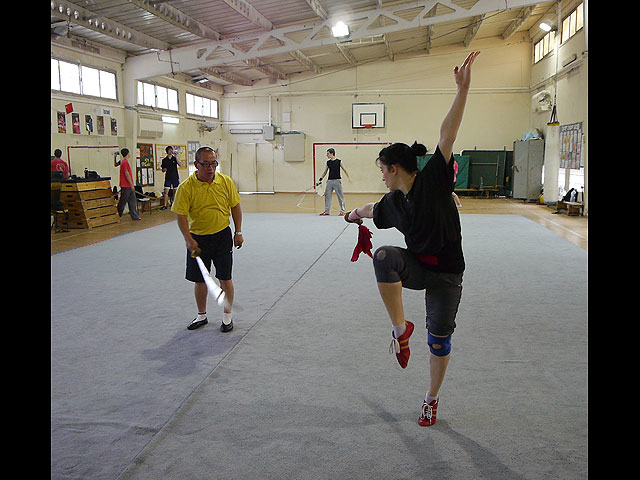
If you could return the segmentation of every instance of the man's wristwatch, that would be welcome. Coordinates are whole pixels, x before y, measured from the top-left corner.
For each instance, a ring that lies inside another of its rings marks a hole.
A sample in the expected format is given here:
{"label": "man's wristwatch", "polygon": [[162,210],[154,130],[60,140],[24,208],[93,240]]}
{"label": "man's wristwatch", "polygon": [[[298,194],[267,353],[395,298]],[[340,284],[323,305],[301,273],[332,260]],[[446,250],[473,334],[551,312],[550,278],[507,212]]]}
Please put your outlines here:
{"label": "man's wristwatch", "polygon": [[238,232],[240,231],[234,233],[236,234],[233,235],[242,235],[242,232]]}

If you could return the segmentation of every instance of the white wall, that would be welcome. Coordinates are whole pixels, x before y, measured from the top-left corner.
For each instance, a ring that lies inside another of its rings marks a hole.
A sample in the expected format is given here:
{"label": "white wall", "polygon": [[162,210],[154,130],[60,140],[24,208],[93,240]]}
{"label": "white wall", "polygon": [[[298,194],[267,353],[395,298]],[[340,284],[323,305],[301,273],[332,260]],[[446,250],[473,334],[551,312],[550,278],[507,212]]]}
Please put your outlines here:
{"label": "white wall", "polygon": [[[67,156],[67,147],[116,145],[135,151],[136,142],[186,145],[188,140],[220,148],[221,171],[231,175],[236,181],[256,173],[247,169],[246,153],[254,149],[261,183],[281,192],[300,192],[310,187],[323,170],[328,144],[316,148],[315,169],[313,163],[314,143],[422,142],[433,152],[438,139],[439,127],[453,100],[456,90],[452,72],[455,65],[460,65],[471,50],[481,50],[473,68],[472,82],[464,117],[454,149],[513,149],[513,142],[533,127],[545,132],[550,113],[534,114],[531,110],[531,96],[542,88],[552,89],[555,60],[553,54],[532,66],[533,45],[525,32],[504,41],[497,39],[477,40],[467,49],[461,45],[433,49],[430,54],[400,58],[323,72],[319,75],[303,74],[290,79],[284,87],[263,81],[252,87],[227,87],[224,94],[192,86],[175,79],[163,77],[152,81],[179,90],[180,125],[165,124],[163,137],[153,139],[138,139],[137,123],[140,112],[133,105],[131,87],[123,85],[124,58],[91,55],[52,45],[52,55],[64,59],[76,59],[87,65],[118,71],[119,101],[93,100],[73,95],[51,94],[51,149],[60,148]],[[560,60],[576,52],[579,62],[562,72],[558,79],[558,114],[561,124],[583,121],[584,134],[588,138],[587,90],[587,64],[585,28],[560,47]],[[118,121],[118,137],[67,133],[57,134],[56,112],[70,102],[81,115],[109,107]],[[345,191],[380,191],[379,172],[374,162],[377,147],[362,147],[357,156],[350,146],[336,146],[337,156],[342,159],[355,182],[344,181]],[[230,135],[229,128],[260,128],[270,122],[283,131],[300,131],[306,134],[303,162],[284,162],[282,135],[269,142],[261,134]],[[220,100],[220,127],[212,132],[198,132],[197,122],[185,118],[184,96],[187,91]],[[98,149],[70,149],[72,173],[81,175],[85,167],[112,178],[112,184],[117,184],[118,169],[113,166],[112,148]],[[367,131],[351,129],[351,105],[355,102],[383,102],[386,106],[386,128]],[[144,190],[161,192],[164,175],[157,170],[155,186]],[[187,170],[180,170],[181,181],[187,177]],[[284,120],[283,113],[290,113],[290,122]],[[585,165],[589,148],[585,143]],[[588,203],[588,189],[584,199]]]}
{"label": "white wall", "polygon": [[[306,133],[305,162],[286,163],[278,153],[274,158],[275,190],[300,192],[309,187],[314,176],[313,156],[315,143],[374,142],[412,142],[416,139],[433,151],[438,141],[440,124],[451,106],[456,90],[452,69],[463,62],[470,49],[459,48],[433,49],[430,55],[374,63],[322,74],[316,77],[294,79],[287,87],[272,86],[266,83],[249,88],[235,88],[223,96],[223,121],[242,122],[265,122],[271,105],[271,121],[283,131],[300,131]],[[472,47],[482,52],[474,64],[472,85],[463,122],[455,146],[455,151],[466,149],[512,149],[513,143],[529,128],[531,45],[521,37],[509,43],[498,40],[477,41]],[[374,150],[367,161],[341,154],[340,145],[335,145],[336,152],[354,179],[354,184],[344,181],[345,191],[380,191],[379,171],[374,162],[379,149]],[[386,107],[386,128],[368,131],[351,129],[351,104],[357,102],[383,102]],[[226,135],[230,152],[237,152],[237,143],[271,143],[276,152],[282,149],[282,137],[277,134],[274,142],[265,142],[260,135]],[[315,177],[321,175],[327,156],[316,152]],[[355,177],[371,179],[368,184],[355,182]],[[283,112],[290,112],[290,123],[283,120]]]}
{"label": "white wall", "polygon": [[[553,96],[556,87],[554,80],[556,69],[556,59],[558,68],[557,85],[557,119],[561,125],[583,122],[584,145],[583,156],[585,168],[585,189],[584,194],[585,214],[588,214],[588,199],[589,195],[588,182],[588,58],[587,38],[588,14],[585,8],[584,28],[560,45],[558,55],[553,51],[531,68],[531,81],[532,95],[541,90],[548,90]],[[547,124],[551,117],[551,111],[530,114],[530,122],[531,128],[536,128],[546,135],[547,131]],[[575,53],[577,59],[565,67],[561,64]],[[563,10],[563,16],[571,12],[576,6],[574,2]],[[545,191],[545,201],[549,201],[546,189]],[[534,37],[532,41],[538,41],[539,37]]]}
{"label": "white wall", "polygon": [[[147,143],[163,145],[187,145],[187,141],[199,141],[201,145],[209,145],[220,150],[222,156],[226,156],[226,141],[222,139],[220,128],[211,132],[198,130],[198,121],[183,118],[188,115],[185,110],[184,98],[187,91],[194,94],[216,99],[221,102],[221,88],[216,91],[200,88],[166,77],[152,79],[155,83],[178,90],[179,104],[179,112],[163,112],[170,115],[179,117],[180,123],[176,125],[164,123],[162,136],[155,138],[146,138],[138,137],[138,116],[160,118],[161,113],[152,111],[147,107],[135,107],[124,102],[126,88],[136,89],[135,85],[130,87],[123,84],[123,73],[124,57],[119,58],[107,49],[100,55],[80,52],[79,50],[51,44],[51,56],[59,59],[117,72],[118,101],[108,100],[63,93],[51,93],[51,156],[56,148],[63,150],[63,159],[70,162],[72,174],[83,176],[85,168],[96,171],[103,177],[111,177],[112,186],[119,185],[119,167],[114,166],[113,152],[126,147],[131,151],[131,159],[135,161],[136,143]],[[81,127],[81,134],[72,133],[71,114],[66,115],[67,133],[58,133],[57,122],[57,111],[64,111],[67,103],[73,104],[73,113],[80,113]],[[143,188],[147,192],[153,191],[159,194],[163,192],[164,174],[159,170],[155,170],[155,185]],[[96,116],[102,114],[105,108],[111,113],[105,116],[105,135],[97,135]],[[88,134],[84,129],[84,114],[93,114],[94,130],[93,134]],[[112,116],[117,121],[117,135],[111,135],[110,120]],[[181,181],[187,179],[188,169],[178,169]],[[223,161],[220,167],[227,174],[231,166]],[[135,175],[135,168],[132,161],[132,167]],[[159,163],[162,157],[155,159]]]}

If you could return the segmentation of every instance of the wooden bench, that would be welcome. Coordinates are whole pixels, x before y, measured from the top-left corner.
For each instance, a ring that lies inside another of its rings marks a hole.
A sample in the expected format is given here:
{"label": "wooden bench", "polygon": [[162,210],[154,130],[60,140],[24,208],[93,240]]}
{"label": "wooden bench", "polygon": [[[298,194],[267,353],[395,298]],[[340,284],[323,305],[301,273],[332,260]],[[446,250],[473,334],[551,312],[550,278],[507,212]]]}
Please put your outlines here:
{"label": "wooden bench", "polygon": [[568,202],[559,200],[556,205],[556,212],[567,211],[567,215],[571,216],[575,216],[582,215],[583,207],[582,203],[574,202]]}
{"label": "wooden bench", "polygon": [[486,187],[482,189],[477,188],[457,189],[454,190],[455,193],[466,193],[471,195],[469,196],[475,196],[480,197],[484,194],[485,198],[489,198],[497,195],[499,189],[495,187]]}

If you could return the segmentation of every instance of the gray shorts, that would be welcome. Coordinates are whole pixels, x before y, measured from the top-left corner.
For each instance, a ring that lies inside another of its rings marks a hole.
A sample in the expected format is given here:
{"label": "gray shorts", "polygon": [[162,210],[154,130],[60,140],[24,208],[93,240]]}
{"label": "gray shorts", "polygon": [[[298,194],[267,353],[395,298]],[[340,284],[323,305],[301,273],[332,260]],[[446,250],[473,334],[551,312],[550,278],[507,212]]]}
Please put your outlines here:
{"label": "gray shorts", "polygon": [[377,281],[381,283],[391,283],[402,282],[402,287],[414,290],[425,290],[426,326],[430,333],[437,336],[447,336],[453,333],[456,326],[455,320],[462,293],[462,280],[463,274],[435,272],[426,268],[424,264],[405,248],[390,246],[382,246],[377,249],[372,257]]}

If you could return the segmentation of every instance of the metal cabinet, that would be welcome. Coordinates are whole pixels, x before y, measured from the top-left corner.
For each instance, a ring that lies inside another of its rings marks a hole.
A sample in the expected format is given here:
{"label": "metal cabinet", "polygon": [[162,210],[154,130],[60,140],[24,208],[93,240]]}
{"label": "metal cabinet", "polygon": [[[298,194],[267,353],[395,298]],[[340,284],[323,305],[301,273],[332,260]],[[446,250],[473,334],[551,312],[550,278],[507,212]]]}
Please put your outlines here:
{"label": "metal cabinet", "polygon": [[542,169],[544,162],[544,139],[531,139],[523,141],[514,141],[513,173],[513,198],[523,199],[529,201],[537,201],[540,195],[542,186]]}

